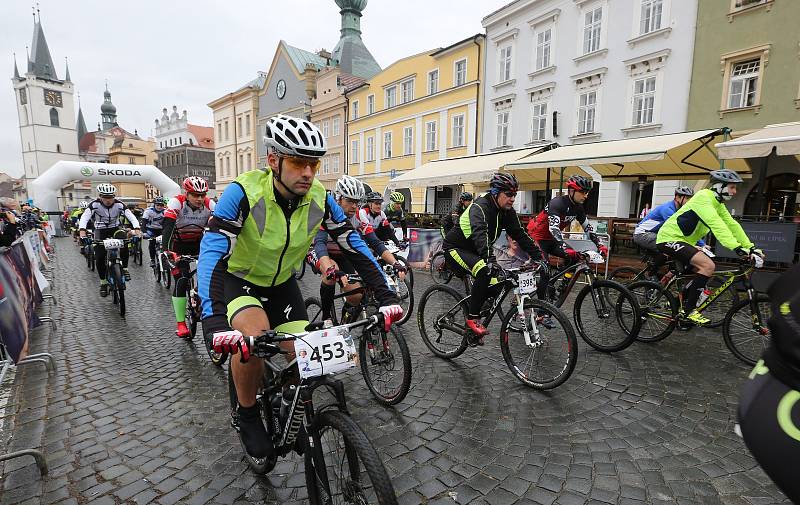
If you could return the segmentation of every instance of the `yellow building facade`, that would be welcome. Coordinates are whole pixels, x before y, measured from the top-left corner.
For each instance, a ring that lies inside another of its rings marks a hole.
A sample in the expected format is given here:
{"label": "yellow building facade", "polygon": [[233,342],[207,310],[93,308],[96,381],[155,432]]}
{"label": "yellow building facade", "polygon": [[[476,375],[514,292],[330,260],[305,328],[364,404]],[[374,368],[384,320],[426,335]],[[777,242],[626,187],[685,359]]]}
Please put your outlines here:
{"label": "yellow building facade", "polygon": [[[479,34],[446,47],[418,54],[399,60],[348,93],[346,161],[347,172],[368,184],[374,190],[386,194],[386,187],[390,179],[432,160],[476,154],[480,136],[479,110],[482,75],[484,36]],[[447,212],[458,197],[458,187],[441,180],[441,186],[400,190],[406,194],[406,210],[419,213]]]}

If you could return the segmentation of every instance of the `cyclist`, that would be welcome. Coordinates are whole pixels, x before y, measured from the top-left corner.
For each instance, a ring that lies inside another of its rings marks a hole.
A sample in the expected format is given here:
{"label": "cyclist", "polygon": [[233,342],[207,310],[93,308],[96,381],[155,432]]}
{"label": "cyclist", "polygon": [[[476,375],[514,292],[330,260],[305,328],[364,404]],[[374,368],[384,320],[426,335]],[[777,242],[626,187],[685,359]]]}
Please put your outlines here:
{"label": "cyclist", "polygon": [[[217,352],[242,352],[242,359],[232,359],[230,363],[239,402],[240,434],[248,454],[256,458],[266,457],[274,450],[260,416],[255,397],[263,376],[263,359],[249,359],[249,339],[269,329],[288,332],[304,331],[308,319],[303,298],[293,272],[305,257],[320,225],[324,221],[327,229],[366,281],[372,285],[387,327],[402,316],[402,309],[363,241],[342,211],[315,176],[326,149],[326,142],[319,129],[308,121],[279,114],[266,122],[264,140],[267,153],[268,169],[245,172],[227,187],[219,201],[202,242],[198,268],[199,290],[203,308],[203,329]],[[294,359],[291,345],[284,345],[289,360]],[[333,262],[325,262],[319,267],[326,272]]]}
{"label": "cyclist", "polygon": [[[648,275],[652,278],[656,278],[661,267],[666,263],[667,257],[658,251],[656,241],[657,233],[665,221],[688,201],[694,194],[693,189],[686,186],[678,186],[675,190],[673,199],[654,208],[638,223],[634,231],[633,238],[634,243],[645,250],[653,256],[653,262],[648,265]],[[696,243],[702,248],[705,244],[702,239]]]}
{"label": "cyclist", "polygon": [[800,419],[798,415],[797,402],[800,396],[800,298],[797,287],[800,282],[800,266],[796,265],[772,283],[768,292],[772,315],[768,322],[771,344],[750,374],[748,380],[742,387],[738,414],[742,436],[748,448],[764,470],[793,503],[800,503],[800,482],[797,478],[797,461],[792,454],[797,455],[800,448]]}
{"label": "cyclist", "polygon": [[215,206],[215,202],[207,197],[208,183],[204,178],[194,176],[183,179],[182,186],[186,192],[170,199],[163,217],[162,246],[171,260],[174,283],[172,295],[172,302],[176,320],[176,335],[180,338],[188,338],[191,334],[185,322],[187,296],[191,277],[189,261],[179,259],[180,255],[197,256],[200,252],[200,242]]}
{"label": "cyclist", "polygon": [[143,229],[145,230],[145,238],[149,239],[149,244],[150,266],[154,267],[156,263],[156,243],[155,238],[162,235],[165,207],[168,201],[163,197],[159,196],[154,198],[153,205],[144,211],[142,218]]}
{"label": "cyclist", "polygon": [[402,229],[402,241],[408,241],[408,233],[407,224],[403,207],[404,199],[404,194],[395,191],[390,194],[390,200],[384,208],[384,212],[389,222],[399,222]]}
{"label": "cyclist", "polygon": [[382,209],[383,198],[379,192],[372,192],[366,195],[367,204],[357,211],[356,215],[361,233],[368,227],[372,228],[378,238],[383,241],[390,240],[398,247],[402,247],[401,242],[397,239],[394,227],[390,223],[385,213]]}
{"label": "cyclist", "polygon": [[446,236],[446,235],[452,227],[456,225],[461,215],[473,201],[473,195],[469,192],[462,192],[459,198],[459,200],[451,210],[449,214],[447,214],[442,218],[441,229],[442,236]]}
{"label": "cyclist", "polygon": [[683,288],[683,307],[689,310],[689,314],[681,313],[686,320],[699,325],[707,324],[709,320],[695,310],[699,297],[716,267],[713,261],[708,255],[701,253],[693,244],[711,231],[721,245],[735,252],[740,256],[750,256],[756,264],[763,263],[764,253],[751,242],[738,222],[733,219],[723,203],[731,199],[737,192],[737,185],[744,181],[734,170],[722,169],[710,173],[711,186],[698,192],[663,224],[657,235],[657,246],[659,251],[696,269],[695,277]]}
{"label": "cyclist", "polygon": [[[606,246],[602,245],[587,218],[583,204],[592,188],[592,181],[580,175],[574,175],[567,180],[567,194],[553,198],[537,216],[529,222],[527,229],[529,234],[536,242],[544,254],[566,259],[569,263],[573,263],[581,259],[581,254],[568,246],[564,240],[562,232],[568,229],[573,221],[578,222],[602,255],[607,256],[608,250]],[[547,285],[538,287],[543,295]]]}
{"label": "cyclist", "polygon": [[[84,212],[79,223],[79,235],[82,240],[86,242],[87,226],[92,222],[94,226],[94,239],[100,241],[109,238],[117,238],[118,232],[122,232],[120,219],[124,215],[132,225],[135,233],[140,236],[139,222],[131,211],[120,201],[115,198],[117,188],[111,183],[102,183],[97,186],[98,198],[90,203]],[[106,276],[106,252],[102,242],[95,246],[96,269],[100,278],[100,294],[103,298],[108,295],[108,288]],[[129,253],[127,246],[120,249],[120,257],[122,261],[122,272],[126,280],[130,280],[130,274],[127,270]],[[87,246],[92,247],[87,242]]]}
{"label": "cyclist", "polygon": [[[74,241],[78,241],[79,229],[78,224],[82,215],[88,207],[90,202],[84,200],[79,203],[79,207],[73,210],[70,215],[70,220],[73,230]],[[80,249],[81,254],[84,254],[85,250],[83,243],[82,242]]]}
{"label": "cyclist", "polygon": [[[372,254],[382,259],[385,263],[393,266],[402,279],[405,275],[406,270],[403,264],[397,261],[393,254],[387,250],[382,240],[378,238],[371,221],[361,217],[367,212],[358,207],[360,201],[364,199],[365,189],[362,182],[355,178],[345,174],[337,182],[335,192],[336,202],[350,221],[353,227],[359,231]],[[314,239],[314,248],[315,268],[323,275],[320,287],[320,296],[323,319],[330,319],[334,301],[336,280],[328,275],[326,270],[320,270],[318,265],[323,263],[328,264],[328,260],[332,261],[332,266],[328,267],[349,274],[355,274],[356,270],[352,262],[342,253],[338,243],[330,240],[324,223]],[[352,307],[359,304],[362,297],[361,293],[353,293],[345,298],[345,312],[349,313]],[[361,287],[360,283],[350,282],[346,276],[339,281],[343,291],[350,291]]]}
{"label": "cyclist", "polygon": [[519,246],[530,255],[533,260],[541,260],[541,252],[522,227],[513,205],[518,189],[518,183],[514,175],[498,172],[491,177],[489,193],[476,199],[460,217],[458,225],[453,227],[447,234],[444,240],[445,259],[454,271],[472,275],[475,279],[472,289],[466,324],[474,335],[471,344],[476,345],[483,345],[483,337],[487,334],[487,330],[479,320],[480,311],[487,296],[490,285],[493,281],[492,272],[495,268],[492,246],[502,230],[518,242]]}

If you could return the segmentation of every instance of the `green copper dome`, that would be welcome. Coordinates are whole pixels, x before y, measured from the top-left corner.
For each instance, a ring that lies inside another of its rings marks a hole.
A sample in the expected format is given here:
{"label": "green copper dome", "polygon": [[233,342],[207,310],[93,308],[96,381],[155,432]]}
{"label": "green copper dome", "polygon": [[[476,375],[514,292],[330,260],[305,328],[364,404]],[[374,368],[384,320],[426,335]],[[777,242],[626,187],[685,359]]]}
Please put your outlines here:
{"label": "green copper dome", "polygon": [[365,79],[369,79],[381,71],[380,67],[364,44],[361,38],[361,29],[360,24],[363,10],[367,7],[367,0],[334,0],[340,9],[341,19],[341,37],[332,53],[332,59],[338,63],[342,71]]}

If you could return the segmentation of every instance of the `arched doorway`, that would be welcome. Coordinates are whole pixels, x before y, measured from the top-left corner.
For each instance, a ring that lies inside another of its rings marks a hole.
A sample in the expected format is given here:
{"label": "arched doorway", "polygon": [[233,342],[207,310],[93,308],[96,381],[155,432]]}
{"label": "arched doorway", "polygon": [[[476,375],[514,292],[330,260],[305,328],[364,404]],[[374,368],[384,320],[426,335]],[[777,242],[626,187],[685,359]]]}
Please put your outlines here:
{"label": "arched doorway", "polygon": [[775,219],[783,218],[789,218],[800,215],[800,202],[798,202],[798,194],[800,194],[800,175],[791,173],[783,173],[766,177],[763,208],[759,209],[758,198],[761,189],[759,185],[754,186],[749,193],[745,201],[744,214],[755,216],[762,214],[767,217]]}

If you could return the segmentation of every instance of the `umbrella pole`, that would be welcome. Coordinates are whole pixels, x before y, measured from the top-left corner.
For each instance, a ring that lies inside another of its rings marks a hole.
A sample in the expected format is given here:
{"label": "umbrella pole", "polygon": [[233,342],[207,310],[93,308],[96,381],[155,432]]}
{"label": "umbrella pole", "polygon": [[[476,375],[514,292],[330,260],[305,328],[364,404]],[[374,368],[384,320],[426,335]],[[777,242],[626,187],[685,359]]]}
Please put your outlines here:
{"label": "umbrella pole", "polygon": [[763,209],[765,190],[766,175],[768,167],[769,159],[771,154],[764,158],[764,162],[759,176],[757,199],[757,206],[760,218],[764,215]]}
{"label": "umbrella pole", "polygon": [[563,185],[564,173],[565,167],[561,167],[560,172],[559,190],[559,194],[563,194]]}
{"label": "umbrella pole", "polygon": [[547,167],[546,182],[546,190],[545,188],[546,193],[545,197],[549,202],[551,190],[550,185],[551,187],[551,169]]}

